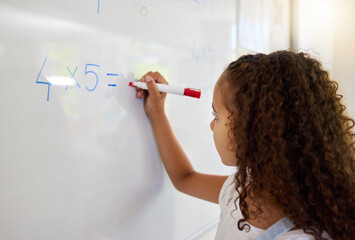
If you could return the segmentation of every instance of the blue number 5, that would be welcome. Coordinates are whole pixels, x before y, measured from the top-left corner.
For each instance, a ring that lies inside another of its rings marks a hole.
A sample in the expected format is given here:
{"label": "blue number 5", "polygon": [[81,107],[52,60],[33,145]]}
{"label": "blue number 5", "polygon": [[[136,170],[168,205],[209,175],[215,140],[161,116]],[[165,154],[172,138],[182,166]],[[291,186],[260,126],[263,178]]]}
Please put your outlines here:
{"label": "blue number 5", "polygon": [[96,72],[92,71],[88,71],[88,66],[99,67],[101,66],[94,64],[86,64],[85,69],[85,75],[90,74],[90,73],[94,75],[95,75],[96,80],[95,82],[95,86],[92,88],[91,89],[87,87],[85,88],[89,91],[94,91],[96,88],[98,84],[98,74],[97,76]]}

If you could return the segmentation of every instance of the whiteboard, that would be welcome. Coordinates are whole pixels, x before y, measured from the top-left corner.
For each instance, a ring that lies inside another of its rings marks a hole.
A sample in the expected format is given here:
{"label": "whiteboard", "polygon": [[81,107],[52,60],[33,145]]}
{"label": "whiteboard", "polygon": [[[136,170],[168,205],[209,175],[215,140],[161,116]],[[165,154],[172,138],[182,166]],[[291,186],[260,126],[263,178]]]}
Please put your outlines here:
{"label": "whiteboard", "polygon": [[267,54],[274,51],[281,50],[285,50],[290,48],[290,41],[291,31],[290,26],[291,4],[290,0],[237,0],[238,9],[237,13],[238,17],[238,50],[237,48],[238,55],[253,53],[259,53],[259,52]]}
{"label": "whiteboard", "polygon": [[[166,174],[159,157],[149,123],[144,112],[142,100],[135,97],[135,89],[127,87],[128,82],[140,77],[149,70],[162,72],[171,85],[203,89],[201,99],[169,95],[166,104],[167,114],[179,140],[197,171],[218,174],[228,174],[235,170],[223,166],[215,149],[211,132],[209,128],[213,86],[227,64],[236,57],[236,8],[234,0],[172,0],[168,1],[128,0],[0,0],[0,71],[2,85],[0,95],[1,114],[0,123],[0,239],[32,240],[97,239],[185,239],[219,219],[219,206],[185,195],[175,190]],[[57,80],[48,81],[47,76]]]}

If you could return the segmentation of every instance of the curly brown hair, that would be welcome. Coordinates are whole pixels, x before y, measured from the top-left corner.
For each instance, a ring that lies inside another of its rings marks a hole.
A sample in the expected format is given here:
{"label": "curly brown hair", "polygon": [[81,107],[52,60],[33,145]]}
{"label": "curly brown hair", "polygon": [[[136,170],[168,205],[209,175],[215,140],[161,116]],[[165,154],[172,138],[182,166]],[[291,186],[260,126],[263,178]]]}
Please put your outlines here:
{"label": "curly brown hair", "polygon": [[[288,51],[278,51],[268,55],[262,54],[246,55],[231,63],[225,70],[225,77],[220,84],[225,107],[229,112],[231,145],[236,152],[237,170],[235,177],[240,207],[244,218],[238,221],[239,230],[250,227],[246,221],[250,218],[245,200],[247,196],[254,198],[269,196],[281,206],[285,214],[298,226],[318,239],[322,239],[322,233],[326,232],[334,239],[355,239],[355,145],[353,127],[355,121],[344,113],[346,107],[341,103],[342,95],[337,93],[338,83],[330,80],[329,75],[322,67],[321,63],[307,54]],[[257,215],[262,212],[259,205]]]}

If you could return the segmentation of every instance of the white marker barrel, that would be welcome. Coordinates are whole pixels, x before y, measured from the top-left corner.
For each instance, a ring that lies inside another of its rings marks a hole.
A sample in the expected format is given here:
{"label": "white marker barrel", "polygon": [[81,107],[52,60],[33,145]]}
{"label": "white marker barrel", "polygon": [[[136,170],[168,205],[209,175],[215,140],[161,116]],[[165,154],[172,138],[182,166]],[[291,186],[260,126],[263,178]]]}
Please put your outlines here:
{"label": "white marker barrel", "polygon": [[[201,92],[202,91],[198,89],[186,88],[171,86],[170,85],[157,83],[158,90],[161,92],[170,93],[180,95],[190,96],[191,97],[200,98]],[[131,82],[130,81],[129,86],[133,87],[137,87],[143,89],[148,90],[147,84],[144,82]]]}

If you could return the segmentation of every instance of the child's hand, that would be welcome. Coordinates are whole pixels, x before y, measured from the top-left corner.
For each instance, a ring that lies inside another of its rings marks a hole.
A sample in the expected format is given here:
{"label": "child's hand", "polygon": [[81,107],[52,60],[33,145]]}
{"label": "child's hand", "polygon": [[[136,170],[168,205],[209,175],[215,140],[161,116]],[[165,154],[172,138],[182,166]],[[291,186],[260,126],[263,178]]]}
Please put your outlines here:
{"label": "child's hand", "polygon": [[139,88],[135,88],[137,89],[137,98],[143,98],[144,96],[144,108],[149,119],[152,120],[156,117],[160,118],[161,116],[165,114],[164,107],[166,95],[166,93],[160,93],[155,82],[163,84],[168,84],[164,77],[158,72],[148,72],[138,81],[145,82],[146,82],[148,87],[148,91]]}

